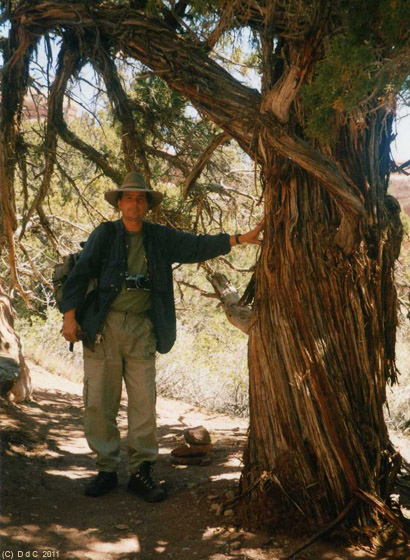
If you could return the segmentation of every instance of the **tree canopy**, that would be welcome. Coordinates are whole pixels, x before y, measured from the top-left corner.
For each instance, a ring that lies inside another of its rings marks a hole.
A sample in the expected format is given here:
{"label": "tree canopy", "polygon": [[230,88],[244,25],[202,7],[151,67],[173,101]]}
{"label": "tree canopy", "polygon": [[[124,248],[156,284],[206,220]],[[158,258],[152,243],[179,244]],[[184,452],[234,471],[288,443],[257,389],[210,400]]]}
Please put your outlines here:
{"label": "tree canopy", "polygon": [[[398,95],[405,96],[408,90],[409,52],[408,24],[410,19],[408,3],[404,1],[338,2],[315,1],[303,2],[254,1],[174,2],[152,1],[34,2],[14,1],[0,3],[1,19],[10,36],[0,44],[5,64],[2,71],[2,130],[15,146],[10,153],[9,181],[3,181],[3,217],[11,227],[2,229],[12,247],[11,233],[17,226],[13,201],[12,175],[13,161],[24,163],[25,137],[15,129],[14,114],[20,122],[24,95],[29,85],[36,87],[33,65],[42,38],[50,61],[40,69],[49,85],[49,94],[42,88],[41,95],[48,97],[48,114],[42,150],[45,173],[32,201],[26,201],[20,239],[33,213],[37,213],[51,240],[52,234],[42,209],[55,167],[55,153],[58,137],[67,142],[97,166],[105,176],[118,183],[124,170],[139,166],[149,182],[151,176],[154,156],[167,160],[185,179],[182,191],[186,195],[202,168],[191,169],[187,159],[198,158],[204,149],[205,121],[197,120],[196,137],[201,139],[199,149],[187,150],[178,142],[182,136],[175,126],[183,120],[187,100],[205,117],[222,129],[225,135],[214,130],[209,138],[209,154],[229,138],[235,138],[244,151],[260,165],[263,160],[262,138],[266,135],[278,155],[289,158],[319,180],[343,208],[363,216],[364,209],[360,195],[332,157],[324,156],[326,146],[337,146],[341,123],[358,131],[367,127],[366,119],[381,108],[386,109],[385,119],[394,115]],[[115,154],[97,150],[72,131],[63,114],[64,94],[70,91],[85,64],[91,64],[101,79],[110,100],[123,148],[117,165]],[[126,78],[135,78],[132,98],[114,60],[130,62]],[[52,83],[52,52],[60,51]],[[166,82],[172,89],[163,89]]]}

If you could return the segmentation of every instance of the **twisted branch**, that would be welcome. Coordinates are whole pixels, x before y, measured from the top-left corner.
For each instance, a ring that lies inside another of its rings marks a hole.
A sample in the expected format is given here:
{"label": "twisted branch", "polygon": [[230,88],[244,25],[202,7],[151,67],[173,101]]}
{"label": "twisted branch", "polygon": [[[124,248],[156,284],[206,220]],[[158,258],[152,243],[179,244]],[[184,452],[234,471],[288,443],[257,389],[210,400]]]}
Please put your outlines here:
{"label": "twisted branch", "polygon": [[16,266],[16,258],[14,236],[17,226],[17,220],[15,210],[14,177],[18,139],[22,108],[24,97],[27,90],[28,79],[29,59],[30,52],[34,47],[36,40],[30,33],[13,23],[9,32],[8,46],[5,50],[5,58],[6,62],[3,68],[1,90],[2,102],[0,106],[0,212],[2,216],[2,222],[0,226],[0,252],[8,243],[10,268],[13,284],[27,304],[29,305],[27,297],[20,282]]}
{"label": "twisted branch", "polygon": [[[309,173],[313,174],[344,209],[355,216],[365,216],[365,209],[359,197],[346,179],[332,161],[325,157],[298,137],[290,135],[278,121],[272,118],[266,119],[260,116],[261,96],[257,91],[243,85],[208,56],[205,47],[192,42],[180,36],[162,21],[145,15],[139,11],[130,9],[125,16],[121,8],[100,6],[92,8],[92,16],[89,8],[84,4],[76,3],[75,8],[69,3],[46,2],[39,5],[16,10],[13,17],[28,28],[39,26],[48,28],[61,24],[73,28],[80,26],[84,30],[98,28],[103,34],[112,38],[126,55],[139,60],[156,72],[160,72],[171,88],[190,100],[195,107],[238,141],[240,145],[253,159],[260,161],[264,155],[256,136],[264,132],[273,150],[287,158],[291,158]],[[267,11],[252,4],[256,17],[269,18]],[[116,24],[121,17],[121,28]],[[258,125],[263,127],[259,133]],[[285,17],[293,17],[291,13]]]}
{"label": "twisted branch", "polygon": [[109,98],[113,108],[115,118],[122,124],[122,143],[126,169],[130,171],[136,168],[136,159],[140,161],[143,169],[143,173],[147,184],[149,184],[151,173],[147,157],[144,149],[144,145],[138,134],[134,117],[131,108],[131,103],[121,83],[116,66],[113,60],[106,41],[101,41],[101,48],[96,50],[92,60],[96,69],[102,76],[104,80]]}

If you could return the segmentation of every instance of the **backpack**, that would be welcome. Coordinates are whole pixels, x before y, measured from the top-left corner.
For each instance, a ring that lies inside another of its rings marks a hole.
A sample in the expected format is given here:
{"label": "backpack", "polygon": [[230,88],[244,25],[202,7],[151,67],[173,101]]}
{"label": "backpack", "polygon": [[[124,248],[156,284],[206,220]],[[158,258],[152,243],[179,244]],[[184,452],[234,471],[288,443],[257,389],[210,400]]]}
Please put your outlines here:
{"label": "backpack", "polygon": [[[82,250],[64,256],[62,262],[56,264],[53,268],[52,277],[52,281],[54,293],[54,298],[58,308],[59,308],[63,298],[62,296],[64,285],[77,262],[81,254]],[[111,222],[104,222],[111,225],[109,227],[105,226],[106,244],[107,250],[114,237],[114,224]],[[90,278],[87,290],[86,296],[96,289],[98,282],[98,278]],[[81,248],[84,248],[85,242],[80,243]]]}
{"label": "backpack", "polygon": [[[52,280],[53,287],[54,293],[54,298],[57,305],[59,307],[62,301],[63,287],[69,275],[73,269],[78,260],[80,256],[82,251],[81,251],[64,256],[62,262],[58,263],[53,267]],[[85,243],[81,241],[80,246],[84,247]],[[94,279],[90,279],[90,283],[94,281]]]}

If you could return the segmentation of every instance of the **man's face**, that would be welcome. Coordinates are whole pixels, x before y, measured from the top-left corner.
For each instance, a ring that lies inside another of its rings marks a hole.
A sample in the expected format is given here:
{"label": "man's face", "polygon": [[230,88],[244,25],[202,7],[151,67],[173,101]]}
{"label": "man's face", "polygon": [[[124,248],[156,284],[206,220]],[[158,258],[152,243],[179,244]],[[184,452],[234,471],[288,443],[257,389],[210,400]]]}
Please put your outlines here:
{"label": "man's face", "polygon": [[118,199],[117,203],[118,207],[122,214],[123,219],[126,221],[141,222],[145,217],[148,211],[148,204],[146,196],[146,193],[136,192],[129,191],[131,192],[124,192],[121,199]]}

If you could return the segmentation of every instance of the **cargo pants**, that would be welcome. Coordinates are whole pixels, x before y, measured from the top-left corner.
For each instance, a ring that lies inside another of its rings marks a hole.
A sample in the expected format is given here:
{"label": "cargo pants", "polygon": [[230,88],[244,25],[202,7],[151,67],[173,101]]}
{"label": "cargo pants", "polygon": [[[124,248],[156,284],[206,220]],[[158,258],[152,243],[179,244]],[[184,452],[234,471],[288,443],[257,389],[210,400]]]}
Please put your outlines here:
{"label": "cargo pants", "polygon": [[84,403],[85,409],[84,424],[85,436],[90,447],[97,455],[96,464],[99,471],[116,472],[120,459],[120,434],[117,424],[117,416],[120,404],[123,377],[128,395],[128,433],[127,440],[129,473],[135,473],[142,461],[155,461],[158,453],[156,418],[155,356],[156,340],[152,324],[145,314],[113,311],[109,311],[105,319],[101,341],[95,345],[95,353],[84,347]]}

